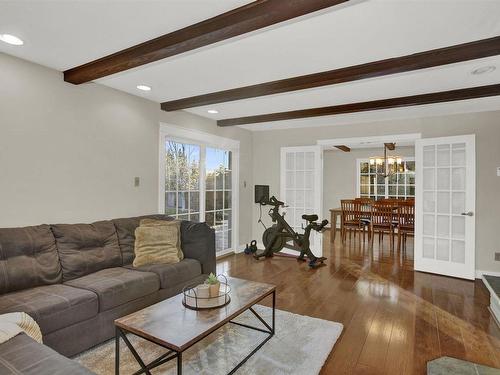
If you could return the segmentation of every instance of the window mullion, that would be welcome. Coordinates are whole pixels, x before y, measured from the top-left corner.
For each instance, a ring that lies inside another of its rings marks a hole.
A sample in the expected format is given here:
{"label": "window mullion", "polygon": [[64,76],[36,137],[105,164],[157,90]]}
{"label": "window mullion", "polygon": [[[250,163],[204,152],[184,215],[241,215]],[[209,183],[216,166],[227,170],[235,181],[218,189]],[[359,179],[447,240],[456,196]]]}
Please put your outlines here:
{"label": "window mullion", "polygon": [[200,197],[200,203],[199,207],[200,213],[200,217],[199,222],[205,222],[206,200],[206,145],[200,143],[200,179],[199,183]]}
{"label": "window mullion", "polygon": [[179,216],[179,195],[180,197],[179,190],[179,181],[181,174],[181,170],[179,167],[179,151],[176,146],[175,151],[175,171],[177,178],[176,176],[175,183],[175,218],[177,219]]}
{"label": "window mullion", "polygon": [[387,200],[389,197],[389,187],[388,178],[385,178],[384,181],[385,189],[384,193],[385,193],[384,195]]}

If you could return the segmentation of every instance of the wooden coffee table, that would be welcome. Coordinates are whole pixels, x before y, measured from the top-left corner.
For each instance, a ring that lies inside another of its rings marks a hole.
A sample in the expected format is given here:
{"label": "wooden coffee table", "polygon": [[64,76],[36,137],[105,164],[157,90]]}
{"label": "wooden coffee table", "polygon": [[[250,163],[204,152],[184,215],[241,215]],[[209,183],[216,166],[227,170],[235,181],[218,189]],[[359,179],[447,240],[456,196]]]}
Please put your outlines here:
{"label": "wooden coffee table", "polygon": [[[231,302],[224,307],[207,310],[192,310],[183,306],[182,301],[183,297],[182,293],[129,315],[115,320],[116,333],[115,342],[116,346],[115,363],[115,375],[119,374],[120,352],[120,339],[121,337],[142,369],[133,374],[151,374],[150,370],[172,360],[177,358],[177,373],[182,375],[182,353],[187,349],[227,323],[231,323],[268,334],[265,339],[228,373],[232,374],[242,365],[275,334],[275,315],[276,287],[273,285],[228,277],[228,283],[231,288]],[[167,349],[168,351],[148,364],[143,361],[126,336],[128,332]],[[252,307],[268,296],[272,296],[272,324],[267,323]],[[251,311],[267,329],[250,326],[232,320],[247,310]]]}

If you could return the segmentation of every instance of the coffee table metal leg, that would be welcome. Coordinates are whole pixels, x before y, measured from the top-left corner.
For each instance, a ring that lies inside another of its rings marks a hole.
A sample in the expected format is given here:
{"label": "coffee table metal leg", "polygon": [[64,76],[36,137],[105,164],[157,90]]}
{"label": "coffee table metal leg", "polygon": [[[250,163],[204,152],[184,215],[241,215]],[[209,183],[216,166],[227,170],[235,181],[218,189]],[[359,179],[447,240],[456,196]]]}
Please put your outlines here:
{"label": "coffee table metal leg", "polygon": [[120,369],[120,335],[119,330],[116,326],[115,331],[115,375],[119,375]]}
{"label": "coffee table metal leg", "polygon": [[276,291],[274,290],[272,294],[272,332],[273,336],[275,332],[275,314],[276,296]]}
{"label": "coffee table metal leg", "polygon": [[118,333],[124,341],[130,351],[133,355],[135,359],[138,363],[140,365],[141,369],[139,373],[144,373],[148,375],[152,375],[149,369],[141,358],[128,339],[125,333],[120,330],[120,328],[118,328]]}
{"label": "coffee table metal leg", "polygon": [[178,375],[182,375],[182,352],[178,352],[177,355],[177,373]]}
{"label": "coffee table metal leg", "polygon": [[262,332],[269,334],[261,343],[229,372],[228,375],[232,375],[254,354],[269,340],[274,336],[275,332],[275,313],[276,297],[276,293],[277,292],[273,291],[272,296],[272,325],[270,326],[253,308],[253,306],[248,309],[249,311],[253,313],[256,318],[258,318],[268,330],[263,329],[255,327],[241,323],[233,321],[228,321],[230,323],[248,328],[254,330]]}

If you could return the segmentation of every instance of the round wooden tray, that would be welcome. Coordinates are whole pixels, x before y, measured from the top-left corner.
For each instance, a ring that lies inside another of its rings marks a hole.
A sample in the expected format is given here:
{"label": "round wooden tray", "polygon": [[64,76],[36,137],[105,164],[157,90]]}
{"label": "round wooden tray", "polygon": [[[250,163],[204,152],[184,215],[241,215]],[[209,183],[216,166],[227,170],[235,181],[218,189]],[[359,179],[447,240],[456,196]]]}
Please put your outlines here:
{"label": "round wooden tray", "polygon": [[183,291],[183,298],[182,302],[185,307],[190,309],[197,310],[210,309],[222,307],[228,304],[231,299],[229,294],[230,292],[230,286],[226,283],[221,282],[220,285],[219,295],[215,297],[201,298],[196,295],[195,287],[188,288]]}

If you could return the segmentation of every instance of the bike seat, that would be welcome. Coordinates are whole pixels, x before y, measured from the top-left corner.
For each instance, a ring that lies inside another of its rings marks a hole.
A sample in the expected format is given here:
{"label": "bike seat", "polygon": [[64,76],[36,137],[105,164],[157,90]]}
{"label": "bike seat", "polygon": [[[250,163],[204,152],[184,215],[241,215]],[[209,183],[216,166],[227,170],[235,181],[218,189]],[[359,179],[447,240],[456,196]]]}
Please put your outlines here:
{"label": "bike seat", "polygon": [[302,219],[303,219],[309,222],[317,221],[318,219],[318,215],[312,214],[314,215],[308,215],[304,214],[303,216],[302,214]]}

